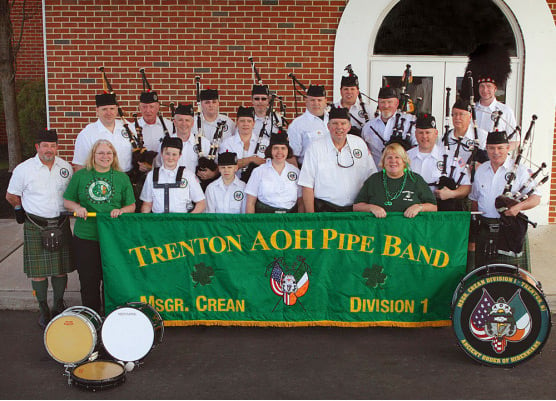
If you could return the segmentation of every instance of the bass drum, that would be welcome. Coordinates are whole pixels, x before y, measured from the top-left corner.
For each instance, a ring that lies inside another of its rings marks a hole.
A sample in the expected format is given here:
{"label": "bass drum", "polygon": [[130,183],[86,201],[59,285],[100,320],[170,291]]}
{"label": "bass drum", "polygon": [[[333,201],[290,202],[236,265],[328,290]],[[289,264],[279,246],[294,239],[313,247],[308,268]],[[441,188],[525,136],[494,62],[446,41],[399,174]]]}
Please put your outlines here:
{"label": "bass drum", "polygon": [[139,361],[145,358],[150,351],[162,342],[164,330],[163,321],[159,313],[147,303],[134,302],[118,307],[107,316],[102,327],[101,336],[105,350],[115,359],[121,361],[132,362]]}
{"label": "bass drum", "polygon": [[87,362],[77,366],[71,371],[70,378],[71,383],[77,387],[85,390],[98,391],[113,388],[125,382],[126,378],[126,371],[123,365],[113,361],[97,360],[98,361]]}
{"label": "bass drum", "polygon": [[550,311],[540,284],[526,271],[511,265],[501,264],[494,264],[477,268],[465,276],[456,289],[452,301],[452,315],[453,329],[459,345],[468,356],[484,365],[503,367],[512,367],[531,358],[541,351],[550,333],[551,323]]}
{"label": "bass drum", "polygon": [[44,343],[47,351],[53,359],[61,363],[68,364],[77,364],[88,359],[97,346],[98,333],[102,325],[102,319],[98,313],[92,309],[82,306],[75,306],[67,309],[50,321],[45,330],[44,335]]}

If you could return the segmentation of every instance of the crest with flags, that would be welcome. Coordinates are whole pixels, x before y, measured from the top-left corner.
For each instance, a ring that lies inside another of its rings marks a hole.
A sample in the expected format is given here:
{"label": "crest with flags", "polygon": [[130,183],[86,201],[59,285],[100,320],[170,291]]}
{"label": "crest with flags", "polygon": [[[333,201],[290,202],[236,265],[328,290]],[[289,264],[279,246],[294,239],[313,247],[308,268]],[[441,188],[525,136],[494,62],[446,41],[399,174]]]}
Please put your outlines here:
{"label": "crest with flags", "polygon": [[298,281],[296,279],[294,274],[285,274],[280,262],[282,261],[278,259],[272,263],[272,270],[270,276],[270,287],[275,294],[282,297],[284,304],[290,306],[296,304],[299,298],[303,296],[307,292],[309,285],[309,278],[306,270]]}
{"label": "crest with flags", "polygon": [[531,316],[525,305],[521,296],[521,289],[517,289],[508,302],[503,298],[499,298],[496,302],[484,287],[483,292],[470,317],[469,326],[474,337],[482,341],[490,341],[493,349],[498,355],[505,351],[508,342],[519,342],[526,338],[531,330]]}

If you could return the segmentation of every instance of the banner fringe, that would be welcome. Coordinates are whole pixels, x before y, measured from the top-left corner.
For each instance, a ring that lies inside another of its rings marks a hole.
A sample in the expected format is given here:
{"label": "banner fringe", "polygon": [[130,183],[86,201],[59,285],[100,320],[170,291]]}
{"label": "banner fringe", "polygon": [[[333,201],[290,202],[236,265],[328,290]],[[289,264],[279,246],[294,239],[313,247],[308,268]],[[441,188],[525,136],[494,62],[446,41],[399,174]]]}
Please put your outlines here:
{"label": "banner fringe", "polygon": [[189,326],[228,326],[251,327],[350,327],[354,328],[375,327],[388,327],[411,328],[436,327],[448,327],[452,325],[451,320],[446,320],[419,322],[404,322],[388,321],[366,322],[352,322],[330,321],[312,321],[298,322],[268,321],[231,321],[209,320],[193,320],[189,321],[183,320],[164,320],[164,327],[178,326],[182,327]]}

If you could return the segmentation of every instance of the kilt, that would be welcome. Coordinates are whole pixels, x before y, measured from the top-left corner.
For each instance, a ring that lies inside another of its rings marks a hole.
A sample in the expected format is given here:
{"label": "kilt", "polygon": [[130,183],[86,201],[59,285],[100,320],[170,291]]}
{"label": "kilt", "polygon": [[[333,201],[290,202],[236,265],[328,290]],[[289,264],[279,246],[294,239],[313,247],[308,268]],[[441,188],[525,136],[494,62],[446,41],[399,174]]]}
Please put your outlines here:
{"label": "kilt", "polygon": [[496,234],[490,233],[482,224],[477,235],[477,241],[475,263],[475,268],[483,266],[487,264],[508,264],[516,266],[527,271],[530,271],[530,261],[529,250],[528,237],[526,234],[522,252],[517,256],[513,256],[497,253],[494,255],[489,256],[487,251],[489,239],[498,237]]}
{"label": "kilt", "polygon": [[[52,251],[44,249],[41,238],[41,230],[27,219],[24,224],[24,248],[23,252],[24,260],[24,271],[28,278],[35,278],[44,277],[68,273],[75,270],[72,260],[71,246],[72,240],[69,218],[66,218],[61,227],[63,234],[63,244],[59,249]],[[33,216],[34,220],[40,222],[46,220]]]}

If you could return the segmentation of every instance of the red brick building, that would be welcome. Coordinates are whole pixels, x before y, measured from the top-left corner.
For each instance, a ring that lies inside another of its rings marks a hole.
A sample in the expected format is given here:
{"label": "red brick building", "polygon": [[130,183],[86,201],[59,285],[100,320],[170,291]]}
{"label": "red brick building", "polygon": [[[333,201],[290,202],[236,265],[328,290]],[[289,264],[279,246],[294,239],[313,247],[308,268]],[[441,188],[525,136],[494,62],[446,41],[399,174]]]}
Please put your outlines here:
{"label": "red brick building", "polygon": [[[325,84],[330,100],[338,98],[339,80],[344,66],[351,62],[360,78],[362,91],[373,97],[380,82],[381,71],[391,68],[390,75],[401,75],[400,67],[410,62],[416,75],[430,75],[437,82],[448,77],[447,71],[455,64],[459,76],[464,57],[452,48],[436,54],[409,54],[400,43],[392,40],[388,49],[377,45],[379,37],[390,28],[405,30],[437,48],[457,42],[460,36],[437,30],[428,32],[425,28],[434,26],[442,16],[436,13],[441,6],[422,5],[423,16],[416,32],[404,19],[387,23],[397,10],[398,0],[232,0],[228,1],[198,0],[153,2],[135,1],[111,1],[79,2],[67,0],[27,0],[27,14],[32,17],[25,22],[22,48],[18,56],[17,78],[43,78],[46,66],[49,124],[61,133],[62,156],[71,160],[73,142],[78,132],[95,118],[94,95],[102,90],[98,67],[103,65],[126,113],[137,111],[141,80],[138,70],[144,67],[154,90],[158,90],[162,103],[195,102],[194,76],[201,75],[203,87],[219,87],[224,112],[233,113],[238,105],[249,101],[249,88],[252,83],[251,70],[247,57],[253,56],[264,82],[286,99],[289,119],[293,118],[293,97],[289,75],[293,71],[301,82]],[[499,9],[516,48],[512,61],[513,76],[507,91],[507,102],[514,107],[519,122],[527,128],[532,112],[539,114],[536,142],[533,152],[534,161],[556,166],[554,126],[554,82],[549,80],[540,88],[535,70],[541,64],[554,67],[554,55],[539,58],[540,52],[553,47],[556,0],[475,0]],[[534,217],[542,223],[556,223],[556,177],[552,177],[551,188],[544,188],[543,203]],[[438,121],[442,119],[442,93],[435,89],[438,106],[430,106]],[[12,17],[17,34],[20,18],[21,0],[16,2]],[[544,103],[537,107],[533,94],[536,90],[549,91],[542,95]],[[474,39],[477,43],[485,32],[472,32],[465,37],[479,36]],[[435,75],[437,66],[442,66],[443,76]],[[481,19],[480,11],[471,15]]]}

